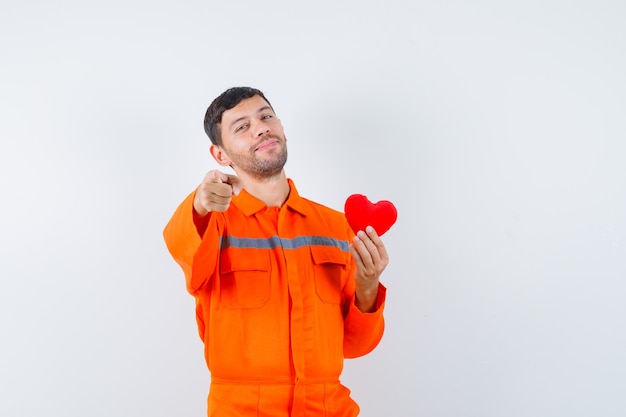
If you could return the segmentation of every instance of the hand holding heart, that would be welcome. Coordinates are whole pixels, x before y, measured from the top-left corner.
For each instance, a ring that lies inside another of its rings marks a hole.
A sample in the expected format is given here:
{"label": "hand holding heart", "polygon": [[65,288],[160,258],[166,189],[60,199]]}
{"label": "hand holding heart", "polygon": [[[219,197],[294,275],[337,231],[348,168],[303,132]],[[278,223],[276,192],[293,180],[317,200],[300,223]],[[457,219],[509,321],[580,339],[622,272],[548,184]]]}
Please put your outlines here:
{"label": "hand holding heart", "polygon": [[356,295],[355,304],[363,312],[371,312],[375,310],[380,276],[390,261],[385,247],[379,236],[386,232],[395,222],[397,218],[397,211],[391,202],[385,201],[373,204],[364,195],[356,194],[347,198],[345,206],[345,214],[350,226],[356,234],[353,244],[351,244],[350,249],[356,264],[356,270],[354,276],[356,284]]}

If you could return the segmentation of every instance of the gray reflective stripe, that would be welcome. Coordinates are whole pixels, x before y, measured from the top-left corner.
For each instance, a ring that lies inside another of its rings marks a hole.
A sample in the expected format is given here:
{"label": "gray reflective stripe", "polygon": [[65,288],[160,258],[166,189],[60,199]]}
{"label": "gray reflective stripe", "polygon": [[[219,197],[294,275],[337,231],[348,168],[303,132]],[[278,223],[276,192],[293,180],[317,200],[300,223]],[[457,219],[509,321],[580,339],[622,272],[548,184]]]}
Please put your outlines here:
{"label": "gray reflective stripe", "polygon": [[281,247],[286,250],[292,250],[310,246],[327,246],[336,247],[345,252],[349,252],[349,243],[346,241],[324,236],[300,236],[291,239],[274,236],[267,238],[251,238],[237,237],[228,235],[222,237],[220,247],[222,249],[231,247],[238,248],[271,249]]}

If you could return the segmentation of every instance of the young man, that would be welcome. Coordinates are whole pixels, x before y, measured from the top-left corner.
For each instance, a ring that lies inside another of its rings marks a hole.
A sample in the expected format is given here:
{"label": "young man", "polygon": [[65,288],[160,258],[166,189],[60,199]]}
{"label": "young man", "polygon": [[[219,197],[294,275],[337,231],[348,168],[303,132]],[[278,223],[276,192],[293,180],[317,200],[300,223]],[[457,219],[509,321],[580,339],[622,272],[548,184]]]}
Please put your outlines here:
{"label": "young man", "polygon": [[205,346],[205,358],[211,374],[211,385],[208,400],[208,415],[213,417],[240,416],[301,416],[352,417],[358,415],[359,408],[339,381],[344,359],[365,355],[375,348],[383,334],[385,289],[378,281],[389,260],[385,247],[372,227],[354,234],[341,213],[301,197],[283,168],[287,158],[286,138],[281,123],[262,91],[246,87],[228,89],[211,103],[205,117],[205,129],[212,143],[210,153],[220,166],[232,168],[236,175],[211,170],[197,188],[181,204],[164,230],[165,241],[171,254],[184,271],[188,290],[195,298],[198,329]]}

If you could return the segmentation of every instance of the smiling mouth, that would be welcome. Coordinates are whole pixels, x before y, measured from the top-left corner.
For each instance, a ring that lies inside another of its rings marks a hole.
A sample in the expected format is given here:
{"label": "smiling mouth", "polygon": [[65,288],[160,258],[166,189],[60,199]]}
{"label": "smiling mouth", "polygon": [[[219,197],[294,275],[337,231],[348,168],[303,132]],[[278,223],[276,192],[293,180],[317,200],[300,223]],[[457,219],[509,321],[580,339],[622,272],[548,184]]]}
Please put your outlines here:
{"label": "smiling mouth", "polygon": [[276,146],[278,144],[278,140],[274,139],[267,139],[260,143],[255,149],[255,151],[259,151]]}

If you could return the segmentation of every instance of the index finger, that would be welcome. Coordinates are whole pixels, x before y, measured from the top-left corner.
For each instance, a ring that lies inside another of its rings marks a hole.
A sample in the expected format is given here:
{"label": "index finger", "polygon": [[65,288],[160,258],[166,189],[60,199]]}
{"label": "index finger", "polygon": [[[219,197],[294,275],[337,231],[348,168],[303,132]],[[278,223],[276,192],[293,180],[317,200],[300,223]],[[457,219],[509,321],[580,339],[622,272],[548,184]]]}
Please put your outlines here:
{"label": "index finger", "polygon": [[232,191],[234,195],[238,195],[242,187],[241,186],[241,182],[239,178],[235,175],[227,174],[222,174],[227,178],[222,182],[224,182],[232,186]]}
{"label": "index finger", "polygon": [[210,178],[211,182],[215,182],[228,183],[228,175],[224,173],[223,173],[216,169],[210,172]]}

